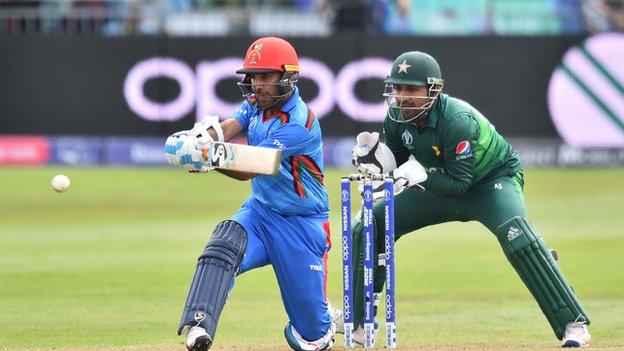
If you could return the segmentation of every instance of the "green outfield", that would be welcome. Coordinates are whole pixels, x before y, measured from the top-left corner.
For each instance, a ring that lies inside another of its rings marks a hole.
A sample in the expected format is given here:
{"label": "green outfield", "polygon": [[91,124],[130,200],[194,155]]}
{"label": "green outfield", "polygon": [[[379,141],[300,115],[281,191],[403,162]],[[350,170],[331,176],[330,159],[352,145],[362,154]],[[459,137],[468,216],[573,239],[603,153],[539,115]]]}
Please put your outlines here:
{"label": "green outfield", "polygon": [[[46,168],[1,168],[0,177],[0,350],[52,349],[61,350],[184,350],[183,339],[175,333],[195,262],[216,223],[234,213],[249,191],[249,184],[226,179],[219,174],[195,175],[172,169]],[[397,243],[397,318],[400,349],[453,350],[477,350],[556,349],[557,342],[537,306],[506,261],[494,237],[477,223],[452,223],[427,228],[402,239]],[[531,169],[526,172],[527,205],[532,220],[550,245],[558,251],[561,265],[592,319],[593,349],[624,349],[624,170]],[[215,343],[214,350],[287,350],[283,335],[286,318],[271,268],[263,268],[241,276],[224,311]],[[329,298],[337,305],[341,295],[338,209],[340,170],[330,170],[325,177],[332,203],[332,229],[335,248],[330,256]],[[57,194],[50,187],[50,179],[57,173],[66,173],[73,182],[67,193]],[[334,349],[342,349],[343,338],[339,334]],[[383,349],[383,340],[378,340],[377,347]]]}

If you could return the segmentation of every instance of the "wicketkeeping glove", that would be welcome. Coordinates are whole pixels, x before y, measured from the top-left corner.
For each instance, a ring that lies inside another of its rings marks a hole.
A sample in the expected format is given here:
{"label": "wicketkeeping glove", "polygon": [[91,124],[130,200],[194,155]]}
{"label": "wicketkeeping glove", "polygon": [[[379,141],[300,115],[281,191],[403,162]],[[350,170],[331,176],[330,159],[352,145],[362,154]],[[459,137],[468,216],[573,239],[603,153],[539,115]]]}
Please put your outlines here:
{"label": "wicketkeeping glove", "polygon": [[408,187],[411,187],[417,190],[424,190],[424,187],[420,183],[424,182],[427,178],[427,173],[424,167],[411,155],[408,160],[396,169],[390,172],[389,174],[394,180],[394,193],[395,195],[399,194]]}
{"label": "wicketkeeping glove", "polygon": [[376,132],[371,133],[367,132],[362,132],[356,136],[357,143],[352,152],[352,162],[354,166],[356,166],[359,172],[365,174],[384,174],[396,169],[396,162],[394,156],[389,148],[383,143],[379,142],[380,134]]}
{"label": "wicketkeeping glove", "polygon": [[[384,181],[372,181],[373,193],[372,199],[374,203],[385,196],[384,191],[385,193]],[[364,182],[359,180],[358,185],[358,192],[362,195],[364,191],[363,188]]]}

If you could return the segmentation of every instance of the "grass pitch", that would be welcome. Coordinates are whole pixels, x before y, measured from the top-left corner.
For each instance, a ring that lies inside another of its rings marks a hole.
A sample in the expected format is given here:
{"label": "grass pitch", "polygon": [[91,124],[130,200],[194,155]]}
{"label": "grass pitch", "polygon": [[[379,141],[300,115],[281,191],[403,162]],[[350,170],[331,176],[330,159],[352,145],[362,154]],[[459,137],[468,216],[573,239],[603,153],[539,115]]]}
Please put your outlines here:
{"label": "grass pitch", "polygon": [[[174,169],[108,169],[1,168],[0,177],[0,350],[52,349],[59,350],[184,350],[183,339],[175,334],[181,310],[196,260],[216,223],[232,214],[249,193],[249,184],[230,180],[218,174],[193,175]],[[454,350],[557,349],[557,342],[541,312],[504,257],[494,237],[478,223],[449,223],[424,229],[401,239],[397,245],[397,316],[400,349]],[[624,170],[534,170],[526,171],[526,191],[529,216],[551,246],[558,251],[562,268],[592,319],[593,349],[624,349],[624,216],[621,209],[624,202]],[[267,267],[241,275],[221,318],[214,350],[287,350],[282,333],[286,320],[272,269]],[[341,296],[338,207],[340,170],[330,170],[325,178],[333,206],[332,225],[334,248],[330,257],[329,297],[337,305]],[[51,177],[65,172],[73,182],[67,193],[57,194],[50,188]],[[335,349],[342,349],[342,336],[337,336]]]}

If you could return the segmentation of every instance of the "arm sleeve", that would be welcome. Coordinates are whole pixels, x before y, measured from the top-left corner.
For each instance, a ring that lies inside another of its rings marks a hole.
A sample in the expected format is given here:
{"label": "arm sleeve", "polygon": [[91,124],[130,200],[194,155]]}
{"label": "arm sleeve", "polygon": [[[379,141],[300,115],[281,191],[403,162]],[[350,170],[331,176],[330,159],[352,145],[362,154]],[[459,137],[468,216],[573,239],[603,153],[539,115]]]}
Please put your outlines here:
{"label": "arm sleeve", "polygon": [[242,132],[246,134],[247,134],[250,118],[252,114],[251,107],[251,106],[248,101],[244,101],[242,105],[230,116],[237,120],[243,128]]}
{"label": "arm sleeve", "polygon": [[[309,150],[309,145],[315,141],[311,133],[304,127],[300,125],[292,123],[288,123],[283,125],[274,132],[257,146],[272,148],[278,148],[282,150],[282,160],[287,159],[293,155],[302,154],[304,150]],[[319,149],[321,146],[319,142]]]}
{"label": "arm sleeve", "polygon": [[397,167],[405,162],[406,162],[410,155],[409,150],[403,145],[401,137],[396,129],[396,125],[391,125],[390,120],[387,116],[384,123],[383,135],[385,143],[394,155],[396,162]]}
{"label": "arm sleeve", "polygon": [[459,115],[449,123],[446,133],[442,137],[443,152],[446,172],[442,173],[441,172],[429,173],[428,178],[423,184],[425,190],[441,194],[461,194],[466,192],[472,184],[474,176],[475,164],[474,149],[478,135],[478,124],[474,119],[467,115]]}

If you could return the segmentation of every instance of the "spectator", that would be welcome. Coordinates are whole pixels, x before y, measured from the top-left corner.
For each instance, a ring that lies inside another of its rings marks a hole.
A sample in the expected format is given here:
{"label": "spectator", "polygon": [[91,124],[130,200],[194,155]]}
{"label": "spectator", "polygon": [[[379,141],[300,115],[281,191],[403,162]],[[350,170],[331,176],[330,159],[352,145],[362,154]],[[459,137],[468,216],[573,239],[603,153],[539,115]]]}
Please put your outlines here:
{"label": "spectator", "polygon": [[412,5],[410,0],[395,0],[392,5],[388,5],[388,14],[385,26],[385,31],[389,34],[399,35],[412,34],[414,31],[411,24],[411,9]]}
{"label": "spectator", "polygon": [[3,1],[0,1],[0,12],[5,13],[5,16],[3,16],[2,31],[9,34],[27,34],[39,32],[41,26],[40,19],[37,14],[40,5],[40,1],[30,0],[7,0]]}
{"label": "spectator", "polygon": [[336,31],[346,31],[353,30],[360,31],[366,29],[366,19],[367,7],[364,1],[356,0],[335,0],[333,4],[335,15],[333,23]]}
{"label": "spectator", "polygon": [[585,0],[583,3],[583,12],[587,26],[587,29],[592,33],[596,33],[610,31],[616,31],[620,32],[624,31],[624,0]]}

